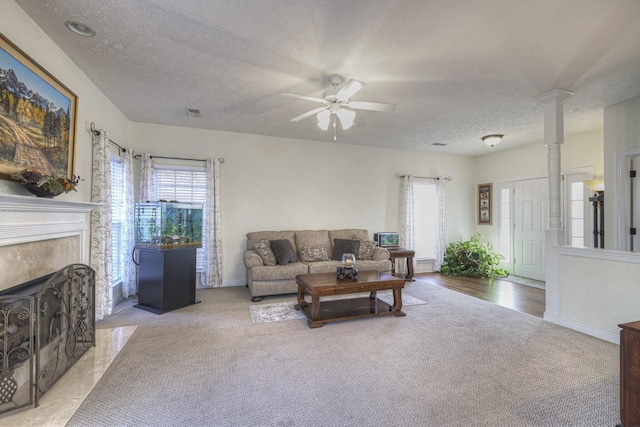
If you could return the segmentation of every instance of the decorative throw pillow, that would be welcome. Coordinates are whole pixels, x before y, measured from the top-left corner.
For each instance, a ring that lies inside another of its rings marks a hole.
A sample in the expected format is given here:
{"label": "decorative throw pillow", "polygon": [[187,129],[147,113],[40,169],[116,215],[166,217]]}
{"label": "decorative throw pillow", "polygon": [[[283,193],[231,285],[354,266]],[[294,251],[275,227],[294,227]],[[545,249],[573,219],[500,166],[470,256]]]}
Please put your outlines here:
{"label": "decorative throw pillow", "polygon": [[357,255],[356,254],[357,259],[366,260],[372,260],[375,249],[377,242],[373,241],[359,240],[359,247]]}
{"label": "decorative throw pillow", "polygon": [[359,247],[359,241],[357,240],[340,239],[336,238],[334,241],[334,246],[332,251],[332,255],[331,259],[341,261],[344,253],[353,253],[358,260],[357,255]]}
{"label": "decorative throw pillow", "polygon": [[264,239],[252,244],[255,250],[262,259],[264,265],[268,266],[272,266],[276,265],[276,258],[271,248],[270,241]]}
{"label": "decorative throw pillow", "polygon": [[297,258],[290,241],[286,239],[280,240],[273,240],[270,242],[272,250],[276,258],[277,264],[281,265],[285,265],[293,262],[297,262]]}
{"label": "decorative throw pillow", "polygon": [[302,246],[300,253],[301,262],[329,261],[329,259],[326,247],[325,245],[318,245],[316,246]]}

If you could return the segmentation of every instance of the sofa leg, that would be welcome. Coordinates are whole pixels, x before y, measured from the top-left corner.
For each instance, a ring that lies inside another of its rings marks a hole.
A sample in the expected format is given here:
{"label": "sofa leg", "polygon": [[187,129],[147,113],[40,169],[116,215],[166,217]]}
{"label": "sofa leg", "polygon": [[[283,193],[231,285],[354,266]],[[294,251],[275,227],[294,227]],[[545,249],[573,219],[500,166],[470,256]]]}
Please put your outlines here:
{"label": "sofa leg", "polygon": [[263,298],[259,296],[252,296],[251,301],[254,302],[258,302],[262,301]]}
{"label": "sofa leg", "polygon": [[248,284],[244,284],[246,285],[244,286],[248,288]]}

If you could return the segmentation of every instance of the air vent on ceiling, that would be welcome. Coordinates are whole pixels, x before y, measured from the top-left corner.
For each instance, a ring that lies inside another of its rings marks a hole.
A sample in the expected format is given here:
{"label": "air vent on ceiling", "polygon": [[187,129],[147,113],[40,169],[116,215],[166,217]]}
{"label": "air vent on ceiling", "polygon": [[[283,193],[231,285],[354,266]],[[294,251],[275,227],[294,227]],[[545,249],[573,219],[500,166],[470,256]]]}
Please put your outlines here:
{"label": "air vent on ceiling", "polygon": [[193,118],[201,117],[200,116],[200,110],[195,108],[188,108],[187,106],[186,110],[187,116]]}
{"label": "air vent on ceiling", "polygon": [[434,143],[430,145],[437,146],[445,146],[448,144],[442,143]]}

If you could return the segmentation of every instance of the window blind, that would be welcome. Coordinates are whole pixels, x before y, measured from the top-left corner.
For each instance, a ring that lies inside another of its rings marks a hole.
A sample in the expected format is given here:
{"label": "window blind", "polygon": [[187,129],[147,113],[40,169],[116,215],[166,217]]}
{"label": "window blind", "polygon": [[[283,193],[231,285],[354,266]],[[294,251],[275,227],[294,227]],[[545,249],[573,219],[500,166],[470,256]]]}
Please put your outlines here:
{"label": "window blind", "polygon": [[112,214],[112,265],[113,285],[115,286],[123,281],[123,277],[125,256],[123,255],[125,251],[124,245],[123,226],[125,213],[124,198],[124,164],[118,157],[111,157],[111,192],[112,202],[111,206]]}
{"label": "window blind", "polygon": [[[204,206],[206,201],[206,171],[204,167],[193,167],[166,165],[155,165],[154,170],[154,176],[155,200],[175,201],[183,203],[198,203]],[[202,248],[198,248],[196,254],[196,268],[198,272],[202,271],[204,253]],[[206,227],[206,218],[207,214],[206,209],[203,209],[203,236],[207,232]]]}

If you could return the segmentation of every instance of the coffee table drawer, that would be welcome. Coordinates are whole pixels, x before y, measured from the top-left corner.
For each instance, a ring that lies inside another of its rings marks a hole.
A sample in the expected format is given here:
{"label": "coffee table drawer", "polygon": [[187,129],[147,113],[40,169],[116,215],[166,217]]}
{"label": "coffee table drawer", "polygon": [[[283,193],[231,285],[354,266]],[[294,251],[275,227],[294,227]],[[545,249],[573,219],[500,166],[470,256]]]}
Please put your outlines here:
{"label": "coffee table drawer", "polygon": [[338,284],[335,289],[335,294],[347,294],[351,293],[364,292],[376,291],[380,288],[376,284],[366,283],[362,284],[358,283],[350,283],[348,284]]}

